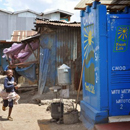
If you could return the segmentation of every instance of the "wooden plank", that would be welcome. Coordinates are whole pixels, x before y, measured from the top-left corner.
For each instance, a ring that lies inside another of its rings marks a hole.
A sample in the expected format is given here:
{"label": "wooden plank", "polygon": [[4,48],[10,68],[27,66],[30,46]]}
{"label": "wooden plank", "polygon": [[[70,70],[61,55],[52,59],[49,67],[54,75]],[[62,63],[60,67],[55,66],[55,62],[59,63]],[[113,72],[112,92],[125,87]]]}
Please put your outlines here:
{"label": "wooden plank", "polygon": [[92,3],[87,3],[84,5],[92,6]]}
{"label": "wooden plank", "polygon": [[[128,4],[111,4],[105,3],[101,3],[101,5],[112,6],[128,6]],[[87,3],[84,5],[92,6],[92,3]]]}
{"label": "wooden plank", "polygon": [[39,62],[37,60],[35,61],[25,62],[23,63],[13,64],[17,66],[20,65],[25,65],[35,63]]}
{"label": "wooden plank", "polygon": [[7,54],[7,61],[10,66],[9,56]]}
{"label": "wooden plank", "polygon": [[29,47],[29,48],[34,55],[37,60],[37,57],[32,48],[30,44],[31,43],[28,43]]}
{"label": "wooden plank", "polygon": [[26,67],[33,63],[39,64],[38,63],[37,59],[36,61],[27,62],[23,63],[13,64],[14,65],[9,65],[9,68],[16,68],[17,66],[22,67]]}
{"label": "wooden plank", "polygon": [[76,7],[73,9],[78,10],[85,10],[87,8],[78,8]]}
{"label": "wooden plank", "polygon": [[40,39],[39,41],[38,45],[39,43],[38,50],[38,77],[37,81],[38,79],[37,85],[39,85],[39,77],[40,65],[40,49],[41,45],[40,47],[41,43],[40,45]]}
{"label": "wooden plank", "polygon": [[102,5],[111,6],[128,6],[128,4],[104,4]]}

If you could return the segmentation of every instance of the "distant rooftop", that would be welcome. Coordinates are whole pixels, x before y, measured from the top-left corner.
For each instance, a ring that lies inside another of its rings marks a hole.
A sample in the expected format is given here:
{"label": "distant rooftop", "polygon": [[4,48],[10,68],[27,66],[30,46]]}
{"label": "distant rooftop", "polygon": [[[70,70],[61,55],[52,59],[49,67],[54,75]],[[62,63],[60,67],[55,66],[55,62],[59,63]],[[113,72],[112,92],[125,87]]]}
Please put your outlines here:
{"label": "distant rooftop", "polygon": [[43,15],[43,13],[39,13],[29,9],[24,10],[16,11],[13,12],[1,9],[0,10],[2,12],[4,12],[10,14],[17,14],[25,12],[29,12],[33,13],[37,15]]}
{"label": "distant rooftop", "polygon": [[44,13],[45,15],[48,14],[57,13],[61,13],[66,14],[72,16],[73,14],[74,13],[70,13],[70,12],[58,9],[56,10],[49,11]]}
{"label": "distant rooftop", "polygon": [[29,9],[22,10],[18,11],[13,11],[15,12],[8,11],[1,9],[0,10],[0,11],[10,14],[17,14],[25,12],[29,12],[33,13],[37,15],[41,15],[39,16],[46,14],[44,15],[55,13],[59,13],[57,12],[71,16],[74,14],[67,11],[61,10],[59,9],[50,11],[43,13],[42,12],[40,13],[34,11]]}
{"label": "distant rooftop", "polygon": [[11,13],[13,12],[9,11],[3,9],[0,9],[1,12],[6,12],[4,13],[13,14]]}
{"label": "distant rooftop", "polygon": [[44,20],[40,19],[36,19],[35,24],[38,25],[49,25],[56,26],[69,27],[80,27],[81,26],[79,22],[68,22],[58,21]]}
{"label": "distant rooftop", "polygon": [[27,10],[22,10],[13,12],[13,14],[17,14],[25,12],[29,12],[33,13],[37,15],[42,15],[44,13],[39,13],[29,9],[25,9]]}

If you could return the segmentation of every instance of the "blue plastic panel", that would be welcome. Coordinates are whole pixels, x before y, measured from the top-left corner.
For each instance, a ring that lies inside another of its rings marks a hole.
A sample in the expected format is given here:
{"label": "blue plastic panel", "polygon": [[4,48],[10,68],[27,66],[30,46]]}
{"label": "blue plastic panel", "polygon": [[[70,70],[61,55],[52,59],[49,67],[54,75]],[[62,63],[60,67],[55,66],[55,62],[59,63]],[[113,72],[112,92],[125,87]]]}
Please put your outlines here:
{"label": "blue plastic panel", "polygon": [[110,116],[123,115],[129,115],[130,113],[130,36],[130,14],[116,14],[114,15],[108,15],[108,55],[109,81],[109,114]]}
{"label": "blue plastic panel", "polygon": [[108,100],[107,71],[107,35],[106,30],[107,32],[106,23],[107,18],[106,15],[106,8],[104,5],[100,5],[99,2],[94,2],[92,7],[86,7],[86,10],[81,12],[81,28],[82,48],[82,62],[85,61],[85,64],[83,74],[83,83],[82,81],[83,89],[83,99],[80,104],[81,106],[81,114],[80,118],[87,128],[91,128],[95,123],[100,123],[107,122],[108,112]]}
{"label": "blue plastic panel", "polygon": [[93,7],[87,7],[85,12],[83,13],[82,11],[81,15],[83,16],[81,20],[82,25],[81,30],[82,34],[82,61],[86,60],[85,61],[85,65],[83,73],[83,101],[85,102],[96,110],[105,110],[108,108],[108,104],[107,97],[108,97],[107,92],[108,94],[107,87],[107,63],[106,36],[106,7],[101,5],[97,5],[96,9]]}
{"label": "blue plastic panel", "polygon": [[95,61],[95,58],[97,58],[99,54],[99,45],[96,41],[95,43],[96,35],[96,25],[97,27],[96,18],[96,14],[97,14],[96,10],[95,10],[91,8],[87,8],[86,12],[87,11],[91,11],[87,13],[85,12],[84,11],[84,16],[82,20],[82,59],[85,60],[85,64],[83,76],[83,100],[91,106],[98,109],[99,108],[99,104],[97,96],[98,96],[99,90],[97,86],[98,86],[99,74],[99,66],[98,62]]}

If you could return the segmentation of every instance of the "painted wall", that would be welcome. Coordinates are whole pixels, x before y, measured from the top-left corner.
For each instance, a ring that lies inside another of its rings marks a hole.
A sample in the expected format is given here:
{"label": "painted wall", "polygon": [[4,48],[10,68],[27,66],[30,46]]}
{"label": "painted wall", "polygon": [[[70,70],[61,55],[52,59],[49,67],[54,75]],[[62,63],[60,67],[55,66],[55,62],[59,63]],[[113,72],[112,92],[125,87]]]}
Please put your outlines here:
{"label": "painted wall", "polygon": [[130,46],[129,47],[130,40],[129,36],[130,32],[130,16],[129,11],[116,14],[108,14],[105,6],[100,4],[100,2],[93,2],[92,7],[87,6],[85,11],[81,11],[81,27],[82,49],[82,64],[85,60],[85,64],[83,74],[83,99],[80,104],[81,106],[81,114],[80,118],[88,129],[92,128],[96,123],[103,123],[108,121],[108,117],[111,116],[129,115],[130,111],[129,109],[130,105],[129,99],[130,95],[129,90],[130,92],[130,83],[129,79],[130,75]]}
{"label": "painted wall", "polygon": [[108,47],[108,62],[109,86],[109,101],[112,101],[110,102],[109,103],[109,114],[110,116],[125,115],[129,115],[130,113],[130,109],[129,111],[130,105],[130,79],[129,81],[130,75],[130,51],[130,14],[115,14],[113,15],[111,14],[107,16],[108,26],[108,38],[109,42],[107,43],[111,43]]}
{"label": "painted wall", "polygon": [[82,63],[85,62],[83,74],[82,84],[83,86],[83,99],[80,104],[81,106],[81,115],[80,117],[83,122],[87,128],[92,127],[94,123],[107,122],[108,112],[108,99],[107,78],[107,48],[106,25],[106,7],[103,5],[99,5],[99,3],[98,2],[94,2],[92,7],[86,7],[86,10],[81,12],[81,28],[82,48]]}

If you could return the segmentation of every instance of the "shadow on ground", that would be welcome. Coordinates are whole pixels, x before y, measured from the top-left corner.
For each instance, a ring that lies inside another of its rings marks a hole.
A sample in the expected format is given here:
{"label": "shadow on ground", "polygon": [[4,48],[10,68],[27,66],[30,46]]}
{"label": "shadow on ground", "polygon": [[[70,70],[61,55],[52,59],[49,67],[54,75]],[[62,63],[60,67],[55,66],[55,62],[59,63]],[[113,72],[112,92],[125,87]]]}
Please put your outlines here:
{"label": "shadow on ground", "polygon": [[39,126],[40,130],[51,130],[49,126],[50,122],[50,120],[39,120],[37,121]]}
{"label": "shadow on ground", "polygon": [[0,116],[0,121],[8,121],[7,118],[2,118],[2,116]]}
{"label": "shadow on ground", "polygon": [[58,124],[55,122],[50,122],[50,120],[44,119],[42,120],[37,120],[40,130],[87,130],[83,125],[81,122],[74,124]]}

